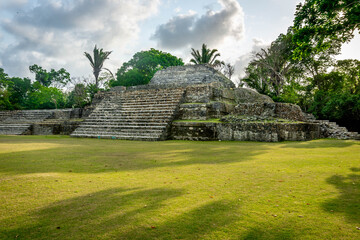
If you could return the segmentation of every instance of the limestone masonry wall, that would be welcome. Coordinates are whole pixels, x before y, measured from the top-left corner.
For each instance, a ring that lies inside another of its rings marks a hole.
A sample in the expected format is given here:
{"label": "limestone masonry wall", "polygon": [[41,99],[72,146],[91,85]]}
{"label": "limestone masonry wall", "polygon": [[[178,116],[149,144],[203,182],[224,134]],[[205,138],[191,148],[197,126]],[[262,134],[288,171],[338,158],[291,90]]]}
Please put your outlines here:
{"label": "limestone masonry wall", "polygon": [[299,121],[305,121],[306,119],[304,115],[299,106],[293,104],[283,103],[241,103],[236,106],[234,112],[235,114],[242,115],[257,116],[272,117],[292,120]]}
{"label": "limestone masonry wall", "polygon": [[236,123],[238,124],[229,123],[193,122],[176,122],[172,124],[171,133],[171,139],[182,140],[199,140],[206,141],[211,140],[242,141],[262,141],[267,142],[290,141],[302,141],[320,138],[320,129],[319,125],[311,123]]}
{"label": "limestone masonry wall", "polygon": [[149,85],[175,85],[184,86],[200,84],[207,84],[215,82],[223,85],[223,87],[230,88],[235,88],[235,84],[227,78],[222,74],[210,66],[206,65],[188,65],[182,66],[169,67],[163,70],[156,72]]}

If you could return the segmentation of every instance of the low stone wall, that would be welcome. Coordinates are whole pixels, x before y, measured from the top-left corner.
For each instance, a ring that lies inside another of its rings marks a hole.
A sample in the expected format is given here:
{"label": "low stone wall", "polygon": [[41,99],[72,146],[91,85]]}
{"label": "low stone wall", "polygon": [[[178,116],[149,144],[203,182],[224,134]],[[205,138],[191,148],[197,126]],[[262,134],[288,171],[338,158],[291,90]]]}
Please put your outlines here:
{"label": "low stone wall", "polygon": [[54,119],[67,119],[80,118],[82,117],[83,109],[79,108],[76,108],[72,109],[65,109],[55,110],[51,118]]}
{"label": "low stone wall", "polygon": [[31,135],[69,135],[80,125],[81,121],[64,121],[62,122],[57,122],[39,123],[33,124],[31,130]]}
{"label": "low stone wall", "polygon": [[205,103],[189,103],[181,104],[179,110],[179,114],[176,119],[185,120],[205,120],[213,118],[221,118],[221,117],[230,113],[234,110],[235,106],[234,104],[224,103],[226,102],[211,101],[213,102]]}
{"label": "low stone wall", "polygon": [[278,118],[293,120],[298,121],[305,121],[306,119],[304,115],[299,106],[293,104],[283,103],[243,103],[239,104],[235,107],[234,114],[243,115],[256,116],[260,116]]}
{"label": "low stone wall", "polygon": [[229,123],[193,122],[174,122],[171,128],[171,139],[182,140],[203,140],[201,141],[214,140],[241,141],[262,141],[267,142],[290,141],[302,141],[316,139],[320,137],[320,130],[319,125],[311,123],[239,123],[235,124]]}

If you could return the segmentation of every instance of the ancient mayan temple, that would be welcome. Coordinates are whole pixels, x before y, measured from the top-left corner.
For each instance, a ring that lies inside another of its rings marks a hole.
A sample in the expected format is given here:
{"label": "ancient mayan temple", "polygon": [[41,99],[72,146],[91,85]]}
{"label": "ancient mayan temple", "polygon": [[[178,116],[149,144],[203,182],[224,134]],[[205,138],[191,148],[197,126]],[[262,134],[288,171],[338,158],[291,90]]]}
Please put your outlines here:
{"label": "ancient mayan temple", "polygon": [[189,140],[228,140],[251,141],[280,141],[287,140],[296,141],[316,139],[322,137],[353,138],[357,137],[357,133],[351,133],[335,124],[324,121],[316,121],[310,118],[296,105],[280,103],[275,103],[268,97],[251,90],[242,88],[235,88],[235,84],[220,73],[209,66],[203,65],[173,66],[157,72],[149,84],[145,86],[127,87],[117,87],[101,96],[101,100],[90,115],[70,136],[77,137],[87,137],[154,141],[170,139]]}
{"label": "ancient mayan temple", "polygon": [[106,92],[98,93],[91,107],[87,109],[47,110],[36,110],[0,112],[0,134],[69,134],[73,137],[82,137],[156,141],[169,139],[188,140],[224,140],[277,142],[286,140],[299,141],[321,138],[359,139],[358,133],[349,132],[344,128],[328,121],[316,120],[308,114],[303,113],[297,105],[282,103],[274,103],[270,98],[249,89],[238,88],[228,79],[210,66],[204,65],[173,66],[157,72],[149,84],[135,87],[116,87]]}

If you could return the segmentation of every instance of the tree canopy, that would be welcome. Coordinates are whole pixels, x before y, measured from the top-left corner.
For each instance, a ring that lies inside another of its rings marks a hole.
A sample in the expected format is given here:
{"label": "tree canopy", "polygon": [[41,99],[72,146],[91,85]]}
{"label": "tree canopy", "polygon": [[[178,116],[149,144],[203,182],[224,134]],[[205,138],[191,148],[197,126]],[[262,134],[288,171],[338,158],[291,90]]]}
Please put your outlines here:
{"label": "tree canopy", "polygon": [[45,87],[49,87],[52,84],[66,85],[70,80],[70,74],[63,68],[57,71],[53,69],[50,70],[50,72],[35,64],[29,67],[30,72],[35,73],[35,80]]}
{"label": "tree canopy", "polygon": [[304,4],[299,4],[295,13],[294,26],[295,35],[293,39],[296,46],[294,53],[295,57],[300,59],[314,51],[319,52],[329,48],[336,42],[344,43],[352,39],[356,30],[360,31],[360,0],[306,0]]}
{"label": "tree canopy", "polygon": [[110,86],[132,86],[146,84],[148,83],[157,71],[170,66],[180,66],[184,65],[182,59],[174,56],[169,53],[164,52],[151,48],[150,50],[138,52],[133,56],[131,60],[122,64],[121,68],[119,68],[116,74],[117,79],[110,82]]}

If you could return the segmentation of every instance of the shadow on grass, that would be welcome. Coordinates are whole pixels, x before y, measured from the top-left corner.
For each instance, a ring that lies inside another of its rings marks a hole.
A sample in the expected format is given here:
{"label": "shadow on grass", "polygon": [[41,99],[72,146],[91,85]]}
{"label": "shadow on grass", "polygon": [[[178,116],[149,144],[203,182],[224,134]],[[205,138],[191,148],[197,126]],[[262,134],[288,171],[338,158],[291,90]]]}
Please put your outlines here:
{"label": "shadow on grass", "polygon": [[[335,213],[340,213],[344,214],[349,222],[360,223],[360,174],[350,174],[346,177],[338,175],[335,175],[327,179],[328,183],[333,185],[339,190],[339,194],[338,198],[329,201],[324,204],[323,208],[327,211]],[[360,170],[359,168],[350,168],[354,172],[359,172]]]}
{"label": "shadow on grass", "polygon": [[212,233],[221,229],[232,223],[238,218],[234,212],[235,204],[229,201],[222,200],[209,203],[173,218],[160,224],[150,231],[147,229],[135,229],[117,237],[120,239],[202,239],[206,236],[211,236]]}
{"label": "shadow on grass", "polygon": [[[62,172],[94,173],[105,172],[111,172],[133,170],[140,170],[163,167],[178,167],[199,164],[226,164],[252,160],[256,155],[261,154],[269,150],[269,146],[267,143],[241,142],[199,142],[179,141],[157,142],[141,142],[119,141],[88,139],[74,142],[74,139],[64,139],[55,139],[54,143],[58,144],[58,147],[49,149],[3,153],[0,154],[0,171],[9,174],[17,173]],[[70,145],[75,142],[75,146]]]}
{"label": "shadow on grass", "polygon": [[301,239],[303,233],[297,226],[297,222],[290,218],[282,221],[265,222],[263,225],[259,224],[259,226],[251,229],[246,232],[245,235],[238,239],[249,240],[264,240],[262,239],[272,240],[287,239],[285,240],[297,239]]}
{"label": "shadow on grass", "polygon": [[181,196],[184,192],[181,190],[164,188],[157,188],[148,190],[113,188],[82,196],[60,201],[41,209],[26,213],[24,218],[26,221],[22,222],[20,217],[4,220],[11,222],[20,222],[21,226],[13,228],[4,229],[0,230],[0,239],[15,239],[17,235],[21,239],[86,239],[99,237],[111,232],[134,227],[138,224],[142,224],[142,217],[147,216],[151,216],[151,212],[155,211],[161,208],[166,200]]}
{"label": "shadow on grass", "polygon": [[286,148],[301,148],[305,149],[324,148],[343,148],[350,147],[354,145],[360,145],[360,142],[356,141],[337,140],[335,139],[322,139],[318,140],[309,141],[301,142],[282,142],[283,146],[281,147]]}
{"label": "shadow on grass", "polygon": [[20,224],[18,226],[0,230],[0,239],[104,239],[199,239],[233,222],[236,216],[233,212],[234,203],[227,201],[215,201],[181,214],[177,214],[178,210],[174,207],[174,217],[168,212],[162,212],[167,200],[181,196],[184,191],[175,189],[159,188],[148,190],[114,188],[58,202],[44,208],[26,213],[24,218],[8,219],[3,221]]}

